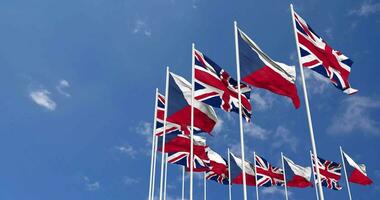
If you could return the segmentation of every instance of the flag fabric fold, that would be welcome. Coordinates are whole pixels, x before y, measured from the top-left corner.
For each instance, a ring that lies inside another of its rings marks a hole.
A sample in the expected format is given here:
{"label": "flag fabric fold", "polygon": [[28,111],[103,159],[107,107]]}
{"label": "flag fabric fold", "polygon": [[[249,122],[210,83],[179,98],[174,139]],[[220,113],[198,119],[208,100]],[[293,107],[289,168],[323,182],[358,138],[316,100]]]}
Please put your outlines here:
{"label": "flag fabric fold", "polygon": [[289,187],[296,187],[303,188],[307,187],[312,186],[311,177],[311,167],[303,167],[294,163],[293,161],[288,158],[284,156],[283,158],[285,162],[284,163],[284,167],[286,179],[286,185]]}
{"label": "flag fabric fold", "polygon": [[[167,109],[168,113],[167,121],[175,124],[179,125],[181,130],[186,134],[190,134],[191,119],[191,115],[192,87],[190,83],[182,77],[177,75],[173,73],[170,73],[169,80],[169,92],[168,100],[169,104]],[[214,127],[217,121],[217,117],[213,108],[201,102],[194,100],[194,130],[198,132],[206,132],[210,134]]]}
{"label": "flag fabric fold", "polygon": [[349,81],[349,77],[353,61],[339,51],[333,49],[318,35],[314,32],[312,28],[308,25],[306,21],[299,16],[295,11],[294,13],[295,27],[296,37],[297,37],[300,56],[300,61],[303,67],[311,69],[329,79],[333,85],[347,94],[355,94],[358,90],[351,87]]}
{"label": "flag fabric fold", "polygon": [[[230,76],[228,72],[223,69],[215,63],[209,58],[197,50],[194,50],[195,62],[194,70],[195,72],[195,99],[202,102],[217,108],[220,108],[227,112],[234,112],[239,113],[238,83]],[[245,84],[241,83],[241,96],[242,114],[245,119],[249,122],[252,114],[252,110],[250,102],[250,93],[251,89]]]}
{"label": "flag fabric fold", "polygon": [[292,101],[295,108],[300,108],[300,100],[298,95],[297,88],[295,82],[296,78],[296,74],[295,67],[284,64],[273,60],[260,49],[245,33],[238,29],[238,38],[239,54],[241,73],[242,80],[247,83],[256,87],[266,89],[276,94],[285,96],[289,97]]}
{"label": "flag fabric fold", "polygon": [[226,160],[221,156],[210,148],[208,148],[207,154],[210,161],[209,168],[209,169],[206,173],[206,179],[208,180],[212,180],[225,185],[229,184],[228,169],[228,165]]}
{"label": "flag fabric fold", "polygon": [[255,155],[255,160],[257,179],[257,186],[269,187],[274,186],[283,186],[284,184],[284,174],[282,169],[281,168],[272,166],[268,161],[261,157],[257,155]]}
{"label": "flag fabric fold", "polygon": [[246,184],[251,186],[255,186],[256,184],[254,167],[253,164],[250,163],[246,161],[244,161],[244,165],[242,159],[241,159],[237,157],[233,155],[235,154],[230,153],[230,164],[231,182],[234,184],[243,184],[243,166],[245,167],[246,177]]}
{"label": "flag fabric fold", "polygon": [[[156,110],[156,129],[155,134],[158,136],[162,136],[164,131],[164,125],[163,127],[164,122],[165,104],[165,98],[163,94],[158,93],[157,99]],[[171,134],[169,133],[178,134],[182,134],[182,131],[180,130],[181,126],[170,122],[166,122],[166,134]]]}
{"label": "flag fabric fold", "polygon": [[373,182],[368,176],[366,172],[366,168],[364,164],[360,165],[356,163],[353,159],[344,152],[342,152],[343,154],[345,164],[347,175],[348,181],[354,183],[362,185],[369,185],[373,183]]}
{"label": "flag fabric fold", "polygon": [[[337,190],[341,190],[342,186],[339,185],[339,181],[341,177],[341,169],[342,167],[340,163],[338,163],[320,158],[321,157],[317,157],[318,162],[317,166],[318,166],[321,178],[321,185],[330,189]],[[316,165],[314,159],[314,155],[312,155],[313,171],[314,169],[315,175],[315,180],[318,180],[317,175],[316,169]]]}

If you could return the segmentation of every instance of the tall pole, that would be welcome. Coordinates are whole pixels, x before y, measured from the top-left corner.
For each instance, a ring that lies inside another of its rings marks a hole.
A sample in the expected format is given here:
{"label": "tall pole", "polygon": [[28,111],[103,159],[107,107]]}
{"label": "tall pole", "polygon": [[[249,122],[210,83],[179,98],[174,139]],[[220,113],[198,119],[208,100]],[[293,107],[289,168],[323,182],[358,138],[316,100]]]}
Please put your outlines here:
{"label": "tall pole", "polygon": [[169,67],[166,68],[166,72],[165,97],[165,107],[163,127],[162,145],[162,149],[161,164],[161,168],[160,185],[160,189],[159,200],[163,200],[163,193],[164,175],[165,157],[165,146],[166,128],[167,111],[168,103],[169,103],[168,100],[169,80]]}
{"label": "tall pole", "polygon": [[346,168],[344,159],[343,155],[343,151],[341,146],[340,145],[340,149],[341,157],[342,161],[344,170],[346,183],[349,197],[349,200],[352,200],[351,192],[350,190],[350,186],[348,180]]}
{"label": "tall pole", "polygon": [[254,164],[255,176],[256,190],[256,200],[259,200],[259,186],[257,180],[257,175],[256,160],[256,154],[254,151]]}
{"label": "tall pole", "polygon": [[318,183],[316,183],[315,177],[315,173],[313,163],[313,158],[311,150],[310,153],[310,158],[312,170],[313,176],[313,180],[315,187],[314,186],[316,194],[316,199],[319,200],[318,189],[317,187]]}
{"label": "tall pole", "polygon": [[244,140],[242,112],[241,99],[241,88],[240,81],[241,83],[240,70],[240,66],[238,37],[238,32],[237,23],[238,22],[234,21],[235,45],[236,61],[237,74],[238,90],[239,110],[239,118],[240,134],[241,150],[241,154],[243,162],[242,167],[243,165],[242,173],[243,171],[243,194],[244,200],[247,200],[247,195],[246,176],[246,172],[244,164],[245,160]]}
{"label": "tall pole", "polygon": [[167,161],[168,155],[166,152],[165,159],[165,168],[164,183],[164,188],[163,199],[166,200],[167,197],[166,193],[167,189],[167,173],[168,169],[167,171],[168,163]]}
{"label": "tall pole", "polygon": [[153,170],[154,166],[154,162],[155,156],[154,157],[155,151],[155,144],[156,138],[155,134],[156,126],[157,106],[158,87],[157,89],[156,87],[155,94],[154,117],[153,123],[152,140],[151,157],[150,175],[149,190],[149,195],[148,199],[152,200],[152,194],[154,190],[153,182],[153,178],[155,175],[154,171]]}
{"label": "tall pole", "polygon": [[[297,54],[298,54],[299,66],[301,74],[301,77],[304,95],[306,110],[310,135],[311,142],[312,146],[312,150],[314,155],[314,160],[317,165],[317,160],[318,158],[316,146],[314,136],[312,121],[309,105],[308,95],[307,92],[303,69],[300,59],[301,58],[298,44],[298,40],[294,15],[293,5],[291,3],[290,5],[291,10],[293,25],[293,29],[296,42]],[[324,200],[323,190],[321,184],[321,178],[319,168],[320,167],[316,167],[316,169],[318,184],[319,195],[321,200]]]}
{"label": "tall pole", "polygon": [[288,192],[287,187],[286,172],[284,162],[284,157],[282,151],[281,154],[282,165],[284,176],[285,191],[285,199],[288,200]]}
{"label": "tall pole", "polygon": [[207,200],[207,187],[206,176],[206,172],[204,172],[204,200]]}
{"label": "tall pole", "polygon": [[193,200],[193,159],[194,161],[193,142],[194,124],[194,94],[195,84],[194,80],[195,76],[194,68],[195,62],[194,53],[195,49],[195,45],[196,44],[192,43],[192,76],[191,81],[192,85],[191,100],[191,124],[190,141],[191,139],[190,146],[190,192],[190,200]]}
{"label": "tall pole", "polygon": [[228,147],[228,172],[229,184],[228,188],[229,186],[229,200],[232,200],[232,193],[231,189],[232,185],[231,169],[230,160],[230,151]]}
{"label": "tall pole", "polygon": [[154,143],[155,142],[154,158],[153,171],[152,183],[152,187],[151,200],[155,199],[154,198],[155,188],[155,184],[156,170],[157,152],[158,146],[157,148],[158,144],[158,139],[156,135],[155,139]]}
{"label": "tall pole", "polygon": [[185,182],[185,166],[183,166],[182,169],[182,200],[184,200],[184,196],[185,186],[184,188]]}

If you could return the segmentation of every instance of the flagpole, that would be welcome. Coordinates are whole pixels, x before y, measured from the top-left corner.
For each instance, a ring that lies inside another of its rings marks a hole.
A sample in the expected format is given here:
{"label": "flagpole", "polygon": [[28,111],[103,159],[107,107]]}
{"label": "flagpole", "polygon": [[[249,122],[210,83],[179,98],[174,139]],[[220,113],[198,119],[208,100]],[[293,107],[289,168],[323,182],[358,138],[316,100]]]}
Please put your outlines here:
{"label": "flagpole", "polygon": [[317,187],[318,183],[316,183],[315,178],[315,174],[313,164],[312,152],[310,151],[309,150],[310,154],[310,157],[311,165],[313,176],[313,181],[315,186],[314,186],[316,194],[317,200],[319,200],[318,190]]}
{"label": "flagpole", "polygon": [[185,187],[184,189],[185,181],[185,166],[183,166],[182,169],[182,200],[184,200],[184,193]]}
{"label": "flagpole", "polygon": [[161,164],[161,168],[160,185],[160,189],[159,200],[163,200],[163,193],[164,175],[165,156],[165,145],[166,129],[167,111],[168,104],[169,102],[168,103],[169,77],[169,67],[166,68],[166,73],[165,96],[165,107],[163,127],[162,145],[162,149]]}
{"label": "flagpole", "polygon": [[153,176],[155,176],[153,170],[154,163],[155,145],[156,136],[155,138],[156,123],[157,109],[157,104],[158,88],[156,88],[155,93],[155,97],[154,116],[153,125],[152,138],[152,142],[151,159],[150,173],[149,188],[149,195],[148,199],[152,200],[152,191],[154,190],[153,185]]}
{"label": "flagpole", "polygon": [[240,62],[239,55],[238,38],[237,23],[238,22],[234,21],[235,45],[236,61],[237,74],[238,90],[239,110],[239,118],[240,134],[241,150],[241,154],[243,162],[243,170],[242,168],[243,176],[243,194],[244,200],[247,200],[247,195],[246,176],[246,172],[244,164],[245,160],[244,140],[242,113],[241,98],[241,88],[240,81],[241,83],[240,70]]}
{"label": "flagpole", "polygon": [[343,151],[341,146],[340,145],[340,149],[341,157],[342,161],[345,175],[346,183],[349,196],[349,200],[352,200],[351,192],[350,190],[350,186],[348,180],[346,168],[344,159],[343,155]]}
{"label": "flagpole", "polygon": [[254,164],[255,176],[256,190],[256,200],[259,200],[259,192],[258,188],[259,188],[257,180],[257,176],[256,161],[256,154],[254,150]]}
{"label": "flagpole", "polygon": [[164,185],[164,200],[166,200],[167,194],[166,196],[167,186],[167,173],[168,169],[167,171],[168,164],[167,160],[168,156],[168,153],[166,153],[165,160],[165,170]]}
{"label": "flagpole", "polygon": [[288,192],[287,187],[286,172],[284,162],[284,157],[282,151],[281,153],[282,167],[283,168],[284,176],[285,190],[285,194],[286,200],[288,200]]}
{"label": "flagpole", "polygon": [[191,101],[191,125],[190,140],[191,138],[190,145],[190,192],[190,200],[193,200],[193,163],[194,155],[193,148],[193,142],[194,124],[194,90],[195,84],[194,80],[195,76],[194,71],[195,59],[194,57],[195,45],[196,44],[192,43],[192,76],[191,80],[192,84]]}
{"label": "flagpole", "polygon": [[[300,59],[301,58],[298,43],[298,39],[296,31],[296,27],[295,23],[293,6],[294,5],[290,4],[291,11],[293,24],[293,28],[294,34],[296,41],[297,52],[298,56],[299,66],[301,74],[301,77],[304,95],[306,110],[310,135],[311,142],[312,146],[312,150],[314,155],[314,160],[316,164],[318,163],[317,158],[318,158],[316,146],[314,136],[313,128],[310,110],[309,105],[308,95],[307,92],[303,69]],[[319,195],[321,200],[324,200],[323,190],[321,184],[321,180],[319,168],[320,167],[316,167]]]}
{"label": "flagpole", "polygon": [[231,173],[230,169],[231,169],[230,165],[231,167],[230,162],[230,151],[228,147],[228,169],[229,185],[229,200],[232,200],[232,193],[231,189],[232,185],[231,181],[232,183],[231,177]]}
{"label": "flagpole", "polygon": [[207,185],[206,180],[206,172],[204,172],[204,200],[207,200],[207,186],[206,183]]}
{"label": "flagpole", "polygon": [[157,161],[156,163],[157,158],[158,140],[157,136],[155,136],[155,144],[154,157],[153,172],[152,183],[152,187],[151,200],[155,199],[154,198],[155,188],[155,183],[156,169],[156,165]]}

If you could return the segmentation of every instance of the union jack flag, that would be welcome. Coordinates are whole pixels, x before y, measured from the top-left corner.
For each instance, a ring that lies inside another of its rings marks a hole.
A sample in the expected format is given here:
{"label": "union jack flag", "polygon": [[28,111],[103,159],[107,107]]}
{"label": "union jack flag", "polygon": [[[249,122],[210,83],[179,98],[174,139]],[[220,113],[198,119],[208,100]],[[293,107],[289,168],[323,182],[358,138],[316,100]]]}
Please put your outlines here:
{"label": "union jack flag", "polygon": [[[167,162],[170,163],[185,166],[186,169],[189,170],[191,165],[191,157],[190,152],[184,151],[179,151],[181,152],[169,153],[168,154],[168,158]],[[209,167],[210,161],[207,156],[204,156],[203,152],[194,152],[193,157],[193,171],[198,172],[205,172],[209,170]]]}
{"label": "union jack flag", "polygon": [[206,179],[209,180],[213,180],[221,184],[229,184],[228,171],[228,165],[226,160],[217,153],[210,148],[208,148],[207,154],[210,161],[209,168],[209,169],[206,173]]}
{"label": "union jack flag", "polygon": [[332,49],[320,36],[315,33],[311,27],[307,24],[305,20],[300,17],[295,11],[294,16],[298,45],[301,57],[300,60],[302,66],[311,69],[316,72],[330,79],[330,80],[333,85],[347,94],[352,94],[357,92],[358,90],[351,88],[349,81],[349,77],[353,61],[339,51]]}
{"label": "union jack flag", "polygon": [[208,180],[212,180],[224,185],[228,185],[229,184],[229,180],[228,175],[224,173],[220,174],[215,172],[216,171],[207,171],[206,174],[206,179]]}
{"label": "union jack flag", "polygon": [[[321,158],[318,157],[318,166],[321,178],[321,185],[330,189],[337,190],[341,190],[342,188],[339,184],[339,182],[338,182],[341,177],[341,169],[342,167],[340,163],[336,163],[332,161],[325,160]],[[313,169],[315,173],[315,180],[317,180],[316,168],[315,166],[314,155],[311,156],[313,165]]]}
{"label": "union jack flag", "polygon": [[255,155],[255,159],[257,182],[257,186],[271,187],[272,186],[283,186],[284,184],[284,176],[283,169],[276,167],[275,167],[270,164],[263,158],[257,155]]}
{"label": "union jack flag", "polygon": [[[222,109],[227,112],[234,112],[239,113],[238,83],[227,72],[199,51],[194,49],[195,63],[195,99],[202,102],[214,107]],[[250,100],[250,93],[251,89],[245,84],[241,83],[241,94],[242,114],[248,123],[251,117],[252,111]]]}
{"label": "union jack flag", "polygon": [[[156,119],[156,135],[158,136],[162,136],[163,134],[164,129],[163,125],[164,123],[165,103],[165,96],[159,93],[158,92],[156,109],[157,114]],[[190,128],[186,126],[186,130],[183,130],[180,125],[170,122],[167,121],[166,124],[166,134],[171,134],[169,133],[178,134],[184,134],[188,132],[190,132]],[[194,127],[194,134],[195,134],[202,132],[198,129]]]}

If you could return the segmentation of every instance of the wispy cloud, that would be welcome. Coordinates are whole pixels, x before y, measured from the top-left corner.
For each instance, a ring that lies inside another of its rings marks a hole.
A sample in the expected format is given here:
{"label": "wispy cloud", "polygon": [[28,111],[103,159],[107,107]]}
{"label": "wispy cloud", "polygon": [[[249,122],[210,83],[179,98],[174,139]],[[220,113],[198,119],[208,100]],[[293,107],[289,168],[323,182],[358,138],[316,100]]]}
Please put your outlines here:
{"label": "wispy cloud", "polygon": [[220,118],[219,118],[213,130],[215,134],[219,134],[223,129],[224,120]]}
{"label": "wispy cloud", "polygon": [[48,90],[44,89],[39,89],[31,91],[29,95],[32,100],[38,105],[47,109],[48,110],[53,111],[55,110],[57,105],[50,97],[50,93]]}
{"label": "wispy cloud", "polygon": [[380,100],[375,100],[369,97],[357,96],[350,96],[342,102],[341,106],[338,111],[336,115],[333,117],[332,122],[328,128],[328,132],[332,134],[347,134],[352,132],[356,129],[356,132],[361,132],[365,134],[380,135],[380,130],[379,128],[380,122],[375,120],[371,115],[371,111],[380,109]]}
{"label": "wispy cloud", "polygon": [[380,3],[378,2],[374,3],[371,1],[363,1],[359,8],[351,10],[349,13],[351,15],[364,16],[368,16],[380,12]]}
{"label": "wispy cloud", "polygon": [[67,88],[71,86],[70,85],[68,81],[63,79],[62,80],[61,79],[56,87],[57,91],[62,95],[66,97],[71,97],[71,94],[67,93],[69,92],[67,92],[63,90]]}
{"label": "wispy cloud", "polygon": [[140,182],[140,180],[135,178],[129,177],[124,177],[123,179],[123,183],[126,185],[132,185],[136,184]]}
{"label": "wispy cloud", "polygon": [[100,189],[100,183],[97,181],[92,182],[87,176],[84,176],[83,179],[85,184],[86,190],[91,191],[95,191],[99,189]]}
{"label": "wispy cloud", "polygon": [[265,129],[258,125],[251,123],[244,123],[243,127],[244,129],[244,133],[245,133],[249,136],[253,138],[262,140],[266,140],[270,134],[270,131]]}
{"label": "wispy cloud", "polygon": [[152,34],[152,32],[150,28],[147,24],[146,21],[145,21],[141,19],[137,19],[134,23],[134,26],[132,32],[134,34],[141,34],[145,36],[150,37]]}
{"label": "wispy cloud", "polygon": [[115,146],[115,149],[119,151],[120,153],[125,154],[130,157],[133,158],[135,158],[136,154],[138,153],[133,146],[126,144],[125,144],[121,146]]}
{"label": "wispy cloud", "polygon": [[[285,196],[285,192],[283,188],[279,189],[281,188],[275,187],[264,187],[261,191],[262,194],[267,195],[278,195]],[[292,194],[289,190],[288,192],[288,196],[291,196]]]}
{"label": "wispy cloud", "polygon": [[[332,87],[329,79],[311,70],[304,70],[305,79],[307,80],[307,87],[309,91],[314,94],[321,94],[325,93],[325,92],[328,87]],[[297,79],[301,82],[301,78]]]}
{"label": "wispy cloud", "polygon": [[267,91],[263,90],[253,90],[250,97],[253,103],[253,109],[257,110],[262,111],[266,110],[272,107],[275,100],[274,95]]}
{"label": "wispy cloud", "polygon": [[286,128],[282,126],[277,127],[277,128],[273,137],[274,139],[272,145],[273,148],[279,148],[284,146],[288,146],[294,152],[296,152],[297,146],[299,141],[298,140],[296,136],[292,135],[290,131]]}
{"label": "wispy cloud", "polygon": [[134,128],[136,133],[137,133],[145,137],[147,142],[149,143],[147,144],[151,144],[152,142],[152,136],[153,132],[152,127],[152,123],[143,121],[142,122],[138,122],[140,123]]}

